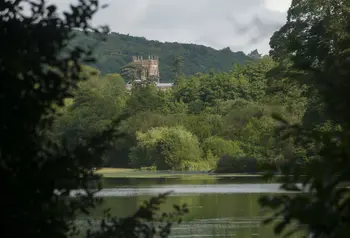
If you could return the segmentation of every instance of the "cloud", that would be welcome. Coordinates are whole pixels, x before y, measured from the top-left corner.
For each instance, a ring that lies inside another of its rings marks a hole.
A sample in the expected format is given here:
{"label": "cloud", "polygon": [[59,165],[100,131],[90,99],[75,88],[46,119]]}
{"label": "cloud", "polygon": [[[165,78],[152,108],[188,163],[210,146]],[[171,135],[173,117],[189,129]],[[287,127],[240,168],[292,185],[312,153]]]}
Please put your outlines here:
{"label": "cloud", "polygon": [[[94,20],[94,24],[109,24],[111,31],[127,34],[146,37],[148,39],[163,41],[203,44],[218,49],[229,47],[236,52],[240,50],[248,52],[258,47],[260,52],[267,53],[269,49],[268,41],[273,32],[280,28],[285,21],[286,16],[286,12],[291,0],[246,0],[242,1],[236,0],[129,0],[99,0],[103,3],[109,3],[109,8],[102,10],[97,14]],[[68,4],[71,0],[50,0],[63,9],[67,8]]]}

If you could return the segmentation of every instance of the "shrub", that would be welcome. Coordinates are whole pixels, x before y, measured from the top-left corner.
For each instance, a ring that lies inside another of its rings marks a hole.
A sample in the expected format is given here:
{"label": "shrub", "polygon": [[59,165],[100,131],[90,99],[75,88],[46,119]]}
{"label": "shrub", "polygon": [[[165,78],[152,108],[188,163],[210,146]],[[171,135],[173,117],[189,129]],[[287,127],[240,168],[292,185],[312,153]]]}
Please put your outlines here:
{"label": "shrub", "polygon": [[216,158],[219,158],[225,155],[235,156],[239,156],[244,154],[238,143],[230,140],[226,140],[220,137],[214,136],[206,139],[203,143],[202,147],[204,152],[206,156],[207,159],[209,155],[210,155]]}
{"label": "shrub", "polygon": [[192,162],[201,161],[202,154],[197,137],[187,131],[182,127],[156,127],[158,128],[153,128],[144,133],[140,132],[137,133],[137,146],[131,149],[130,156],[130,162],[133,167],[150,166],[154,165],[159,169],[166,169],[187,170],[189,169],[188,162]]}

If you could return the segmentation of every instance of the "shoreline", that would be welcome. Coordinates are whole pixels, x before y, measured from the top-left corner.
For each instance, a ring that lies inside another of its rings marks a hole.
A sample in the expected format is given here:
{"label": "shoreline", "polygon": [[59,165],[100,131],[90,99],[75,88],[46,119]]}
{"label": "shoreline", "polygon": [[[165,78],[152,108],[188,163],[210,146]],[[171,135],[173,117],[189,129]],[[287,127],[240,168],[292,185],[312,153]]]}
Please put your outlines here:
{"label": "shoreline", "polygon": [[151,178],[167,178],[196,179],[194,178],[201,179],[206,179],[227,178],[259,178],[264,176],[261,174],[237,173],[216,173],[205,171],[149,171],[145,171],[136,169],[122,168],[102,168],[95,171],[95,173],[100,175],[104,178],[146,178],[144,179]]}

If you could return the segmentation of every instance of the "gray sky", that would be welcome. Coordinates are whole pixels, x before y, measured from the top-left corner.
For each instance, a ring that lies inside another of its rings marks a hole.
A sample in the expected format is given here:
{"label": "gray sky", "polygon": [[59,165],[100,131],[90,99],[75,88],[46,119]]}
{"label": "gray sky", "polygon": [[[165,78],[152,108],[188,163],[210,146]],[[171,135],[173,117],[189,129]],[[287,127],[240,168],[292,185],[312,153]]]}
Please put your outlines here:
{"label": "gray sky", "polygon": [[[108,8],[102,10],[94,17],[94,24],[108,24],[111,30],[110,31],[138,36],[143,36],[148,39],[155,40],[173,42],[203,44],[217,49],[221,49],[225,47],[230,47],[232,51],[237,51],[241,50],[247,53],[257,48],[262,53],[267,53],[269,49],[269,39],[274,31],[280,28],[284,23],[286,19],[286,12],[290,4],[291,0],[100,0],[100,2],[109,4]],[[59,6],[62,10],[67,9],[68,3],[76,2],[73,0],[50,0]]]}

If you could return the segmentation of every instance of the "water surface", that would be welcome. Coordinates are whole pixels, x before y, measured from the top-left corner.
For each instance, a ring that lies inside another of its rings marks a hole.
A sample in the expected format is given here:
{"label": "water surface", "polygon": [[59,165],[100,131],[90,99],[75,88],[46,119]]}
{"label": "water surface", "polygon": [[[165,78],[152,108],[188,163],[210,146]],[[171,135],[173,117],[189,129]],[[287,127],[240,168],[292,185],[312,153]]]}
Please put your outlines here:
{"label": "water surface", "polygon": [[174,227],[170,237],[240,237],[244,238],[255,237],[271,238],[276,237],[271,226],[262,226],[261,222],[268,216],[268,213],[261,208],[258,203],[259,197],[264,194],[279,193],[284,192],[279,189],[279,184],[271,182],[262,181],[257,178],[254,177],[250,178],[221,178],[204,180],[200,179],[187,179],[185,180],[176,178],[150,179],[142,178],[136,179],[109,178],[104,180],[104,188],[98,195],[104,197],[105,201],[102,207],[94,211],[92,216],[97,219],[101,217],[103,208],[111,208],[111,213],[116,216],[123,217],[132,215],[143,202],[151,197],[160,193],[171,191],[173,192],[167,199],[166,203],[161,206],[162,211],[172,211],[173,204],[187,204],[190,210],[189,214],[185,215],[183,223]]}

